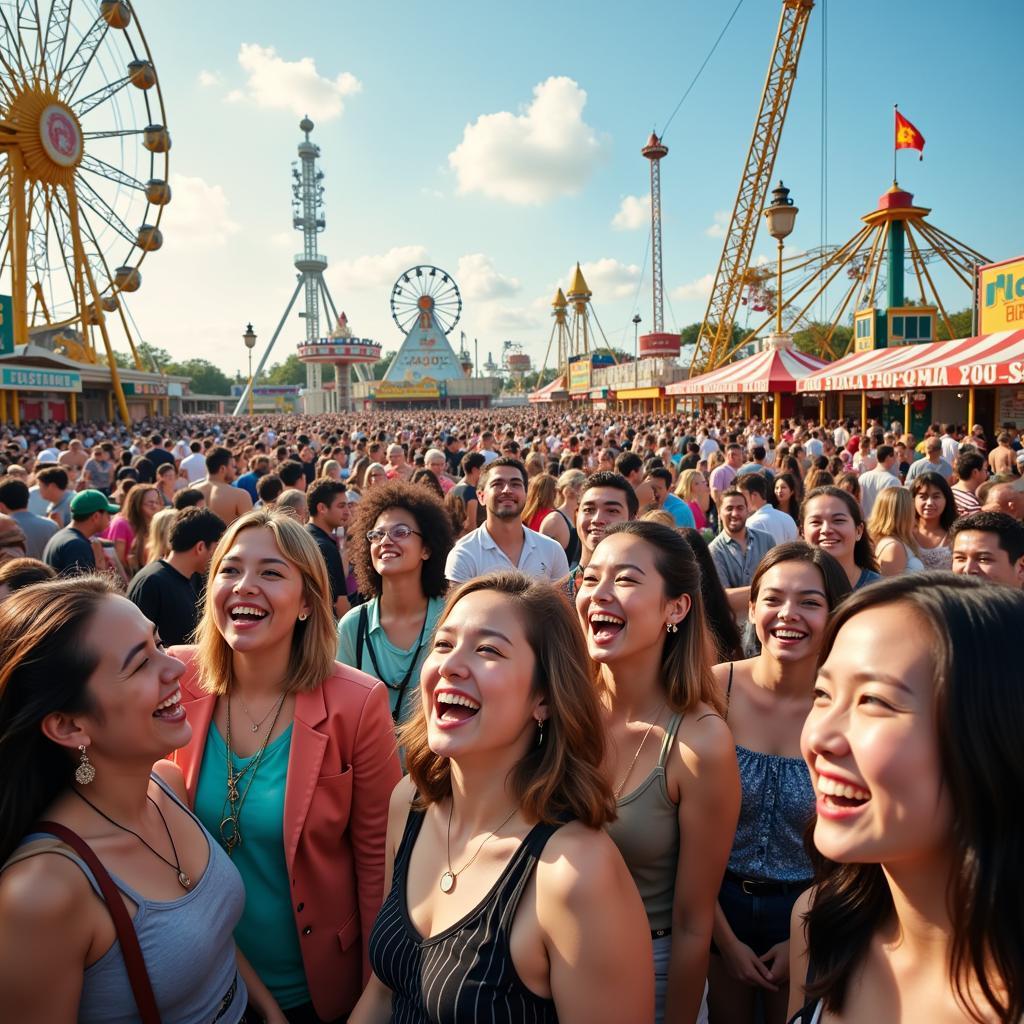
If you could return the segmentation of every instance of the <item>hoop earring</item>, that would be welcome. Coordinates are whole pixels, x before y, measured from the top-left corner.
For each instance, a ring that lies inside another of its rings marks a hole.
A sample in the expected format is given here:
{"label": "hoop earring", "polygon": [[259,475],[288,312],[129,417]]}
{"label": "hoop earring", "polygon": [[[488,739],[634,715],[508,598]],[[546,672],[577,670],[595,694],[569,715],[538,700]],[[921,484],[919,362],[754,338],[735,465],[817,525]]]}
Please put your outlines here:
{"label": "hoop earring", "polygon": [[298,616],[298,621],[301,622],[305,622],[308,617],[308,613],[303,613]]}
{"label": "hoop earring", "polygon": [[79,747],[80,753],[80,762],[75,771],[75,779],[78,784],[84,786],[94,782],[96,775],[96,771],[94,766],[89,760],[87,753],[87,749],[84,744]]}
{"label": "hoop earring", "polygon": [[671,634],[678,633],[678,626],[675,622],[670,622],[666,624],[666,631]]}
{"label": "hoop earring", "polygon": [[543,746],[545,736],[544,727],[545,725],[544,720],[538,719],[537,722],[537,737],[536,746],[539,747]]}

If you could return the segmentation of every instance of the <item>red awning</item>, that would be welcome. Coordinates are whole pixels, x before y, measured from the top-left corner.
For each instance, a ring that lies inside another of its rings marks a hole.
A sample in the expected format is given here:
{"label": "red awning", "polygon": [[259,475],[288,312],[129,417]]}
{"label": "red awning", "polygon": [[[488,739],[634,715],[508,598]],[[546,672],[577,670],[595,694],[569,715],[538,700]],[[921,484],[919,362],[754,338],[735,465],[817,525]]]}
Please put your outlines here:
{"label": "red awning", "polygon": [[827,365],[822,359],[795,349],[771,348],[696,377],[668,385],[665,390],[666,395],[721,395],[795,392],[797,381]]}
{"label": "red awning", "polygon": [[[528,397],[529,402],[534,403],[549,403],[555,401],[557,395],[557,400],[568,400],[568,395],[564,376],[560,376],[548,384],[536,391],[530,393]],[[558,395],[559,391],[565,395]]]}
{"label": "red awning", "polygon": [[1014,330],[949,341],[915,344],[853,353],[800,380],[797,385],[798,392],[889,391],[951,387],[1013,385],[1024,383],[1024,330]]}

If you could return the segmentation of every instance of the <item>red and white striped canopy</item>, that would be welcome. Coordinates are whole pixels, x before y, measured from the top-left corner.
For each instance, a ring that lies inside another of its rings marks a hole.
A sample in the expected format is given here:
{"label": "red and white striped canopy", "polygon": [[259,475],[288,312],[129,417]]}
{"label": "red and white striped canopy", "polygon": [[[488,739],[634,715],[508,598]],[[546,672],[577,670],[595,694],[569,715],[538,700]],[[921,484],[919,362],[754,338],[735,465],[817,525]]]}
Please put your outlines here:
{"label": "red and white striped canopy", "polygon": [[1014,330],[949,341],[915,344],[853,353],[798,381],[798,392],[889,391],[951,387],[1013,385],[1024,383],[1024,330]]}
{"label": "red and white striped canopy", "polygon": [[566,392],[565,377],[559,376],[548,384],[536,391],[532,392],[527,396],[530,403],[549,403],[554,401],[554,396],[559,392]]}
{"label": "red and white striped canopy", "polygon": [[674,383],[666,387],[666,395],[721,395],[793,392],[799,380],[827,365],[822,359],[795,349],[771,348],[696,377]]}

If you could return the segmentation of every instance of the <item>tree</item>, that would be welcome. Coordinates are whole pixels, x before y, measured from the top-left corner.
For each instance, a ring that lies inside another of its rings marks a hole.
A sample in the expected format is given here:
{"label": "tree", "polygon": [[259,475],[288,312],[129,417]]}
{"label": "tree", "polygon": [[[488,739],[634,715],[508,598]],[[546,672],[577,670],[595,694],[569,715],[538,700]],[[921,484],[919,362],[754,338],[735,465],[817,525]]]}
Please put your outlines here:
{"label": "tree", "polygon": [[803,328],[793,333],[794,346],[798,350],[809,354],[827,357],[827,353],[825,349],[825,341],[831,330],[832,334],[830,344],[831,350],[838,357],[846,353],[853,331],[851,327],[843,324],[837,324],[833,332],[832,324],[818,321],[811,321]]}
{"label": "tree", "polygon": [[381,359],[375,362],[372,366],[372,378],[376,380],[383,379],[397,353],[394,349],[383,352]]}
{"label": "tree", "polygon": [[973,310],[969,307],[949,314],[949,320],[954,333],[950,336],[941,314],[937,314],[936,340],[950,340],[970,337],[974,333],[973,326]]}
{"label": "tree", "polygon": [[190,391],[201,394],[222,395],[230,395],[232,380],[219,368],[205,359],[195,358],[180,363],[170,362],[164,368],[165,372],[172,375],[190,377]]}

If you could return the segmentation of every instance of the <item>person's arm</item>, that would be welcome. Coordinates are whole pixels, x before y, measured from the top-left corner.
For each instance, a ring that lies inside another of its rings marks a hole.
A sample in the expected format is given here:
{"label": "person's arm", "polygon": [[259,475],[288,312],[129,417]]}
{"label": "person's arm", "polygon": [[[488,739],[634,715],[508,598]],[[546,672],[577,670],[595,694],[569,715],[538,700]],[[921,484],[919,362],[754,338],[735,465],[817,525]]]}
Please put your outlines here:
{"label": "person's arm", "polygon": [[347,614],[338,622],[338,650],[336,660],[341,663],[361,670],[361,666],[357,664],[356,659],[355,642],[358,620]]}
{"label": "person's arm", "polygon": [[[411,802],[415,794],[414,788],[408,777],[403,777],[393,789],[389,803],[384,872],[384,893],[390,892],[395,857],[405,826]],[[391,1019],[392,999],[393,993],[372,971],[368,982],[359,1000],[348,1018],[349,1024],[387,1024]]]}
{"label": "person's arm", "polygon": [[569,542],[569,531],[564,518],[558,510],[550,512],[541,523],[539,532],[557,542],[564,550]]}
{"label": "person's arm", "polygon": [[369,979],[368,943],[370,931],[384,899],[384,874],[389,796],[401,775],[387,689],[383,683],[377,683],[363,705],[355,736],[352,757],[353,782],[352,789],[352,808],[348,828],[353,848],[363,951],[363,979]]}
{"label": "person's arm", "polygon": [[879,566],[879,571],[883,577],[895,576],[905,571],[907,564],[907,555],[904,545],[891,538],[884,538],[875,549],[875,553]]}
{"label": "person's arm", "polygon": [[716,902],[712,937],[729,974],[742,984],[752,987],[761,987],[771,991],[777,991],[777,986],[772,980],[772,973],[768,966],[758,957],[755,951],[738,939],[730,926],[720,905]]}
{"label": "person's arm", "polygon": [[63,856],[41,854],[9,867],[0,880],[0,985],[4,1019],[24,1024],[76,1024],[86,961],[95,938],[90,904],[97,902],[81,870]]}
{"label": "person's arm", "polygon": [[537,870],[537,913],[549,962],[551,994],[560,1024],[616,1024],[652,1021],[654,1014],[653,956],[648,922],[639,895],[619,852],[605,832],[589,830],[578,824],[565,826],[549,843]]}
{"label": "person's arm", "polygon": [[445,577],[452,583],[460,583],[472,578],[478,574],[472,558],[465,545],[461,543],[453,547],[446,558]]}
{"label": "person's arm", "polygon": [[552,562],[548,570],[548,577],[550,581],[557,582],[566,578],[569,571],[568,561],[565,551],[560,545],[553,549],[551,557]]}
{"label": "person's arm", "polygon": [[789,950],[789,1005],[786,1018],[794,1016],[807,1000],[804,985],[806,981],[809,963],[804,918],[810,908],[813,892],[813,887],[801,894],[796,901],[791,912]]}
{"label": "person's arm", "polygon": [[470,499],[465,502],[465,508],[466,512],[465,519],[463,526],[464,532],[468,534],[477,528],[479,502],[475,499]]}
{"label": "person's arm", "polygon": [[728,726],[718,715],[709,712],[692,722],[685,722],[670,757],[676,759],[680,788],[678,818],[680,842],[672,920],[672,938],[665,1011],[665,1021],[696,1021],[704,992],[717,899],[738,822],[741,794],[734,742]]}

